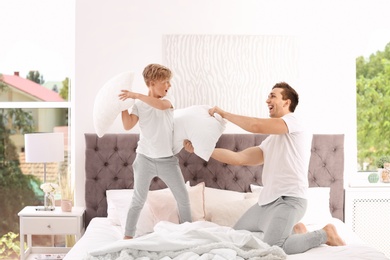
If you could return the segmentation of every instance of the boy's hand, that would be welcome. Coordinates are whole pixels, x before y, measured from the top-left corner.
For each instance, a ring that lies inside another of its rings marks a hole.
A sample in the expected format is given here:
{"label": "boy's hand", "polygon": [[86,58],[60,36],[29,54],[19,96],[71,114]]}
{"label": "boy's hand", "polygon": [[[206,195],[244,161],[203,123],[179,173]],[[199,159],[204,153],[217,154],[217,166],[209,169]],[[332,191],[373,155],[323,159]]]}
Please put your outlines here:
{"label": "boy's hand", "polygon": [[186,138],[183,142],[183,145],[186,151],[190,153],[194,153],[194,147],[192,145],[191,141],[190,141],[187,139]]}
{"label": "boy's hand", "polygon": [[129,98],[136,99],[138,94],[138,93],[127,91],[129,90],[121,90],[121,93],[118,95],[120,100],[124,101],[125,100]]}

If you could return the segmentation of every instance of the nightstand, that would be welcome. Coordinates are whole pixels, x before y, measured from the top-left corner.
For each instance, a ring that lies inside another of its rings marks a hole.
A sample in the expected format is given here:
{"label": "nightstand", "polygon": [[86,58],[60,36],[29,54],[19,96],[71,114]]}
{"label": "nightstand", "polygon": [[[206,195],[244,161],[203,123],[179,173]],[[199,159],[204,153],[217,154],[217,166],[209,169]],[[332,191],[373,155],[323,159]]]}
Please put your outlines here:
{"label": "nightstand", "polygon": [[345,204],[345,223],[363,240],[375,248],[382,252],[388,257],[390,257],[390,246],[389,242],[390,238],[390,227],[389,223],[390,219],[390,184],[380,183],[370,183],[366,182],[357,182],[353,183],[346,189]]}
{"label": "nightstand", "polygon": [[[74,235],[77,242],[83,234],[85,229],[84,224],[84,213],[85,209],[82,207],[73,207],[71,212],[62,212],[61,207],[56,207],[54,211],[37,211],[35,206],[28,206],[21,210],[18,214],[20,221],[20,241],[21,259],[24,260],[29,254],[33,253],[44,254],[44,253],[51,254],[67,253],[70,249],[69,247],[54,247],[54,243],[52,243],[52,247],[33,247],[32,240],[32,235]],[[27,249],[24,248],[25,236],[27,237]]]}

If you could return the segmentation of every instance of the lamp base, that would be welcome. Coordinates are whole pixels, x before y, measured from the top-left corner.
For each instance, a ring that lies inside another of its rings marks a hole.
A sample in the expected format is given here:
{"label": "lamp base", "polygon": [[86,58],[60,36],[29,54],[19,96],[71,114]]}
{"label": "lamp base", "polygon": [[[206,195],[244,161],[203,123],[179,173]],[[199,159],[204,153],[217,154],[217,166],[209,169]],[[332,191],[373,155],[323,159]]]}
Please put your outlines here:
{"label": "lamp base", "polygon": [[36,211],[53,211],[56,209],[54,208],[46,207],[42,206],[38,206],[37,208],[36,206]]}

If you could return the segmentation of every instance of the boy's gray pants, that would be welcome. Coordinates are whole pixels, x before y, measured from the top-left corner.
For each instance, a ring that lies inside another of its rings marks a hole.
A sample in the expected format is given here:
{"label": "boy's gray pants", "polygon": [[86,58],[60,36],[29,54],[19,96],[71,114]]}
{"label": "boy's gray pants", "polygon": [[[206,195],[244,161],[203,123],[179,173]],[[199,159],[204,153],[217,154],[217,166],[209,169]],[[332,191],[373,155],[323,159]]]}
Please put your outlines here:
{"label": "boy's gray pants", "polygon": [[127,215],[125,235],[134,237],[136,230],[136,226],[142,209],[146,201],[152,179],[157,176],[166,184],[171,191],[177,203],[179,214],[179,219],[180,223],[188,222],[192,222],[189,197],[181,170],[179,165],[178,158],[174,156],[162,158],[150,158],[141,154],[137,154],[133,163],[134,179],[134,192],[130,208]]}

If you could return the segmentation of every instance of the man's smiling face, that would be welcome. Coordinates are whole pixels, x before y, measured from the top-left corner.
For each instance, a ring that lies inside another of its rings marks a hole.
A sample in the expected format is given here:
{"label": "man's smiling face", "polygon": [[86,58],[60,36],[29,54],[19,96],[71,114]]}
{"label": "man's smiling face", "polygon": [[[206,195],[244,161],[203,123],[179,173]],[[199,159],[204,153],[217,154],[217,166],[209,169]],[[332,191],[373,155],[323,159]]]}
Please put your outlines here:
{"label": "man's smiling face", "polygon": [[270,93],[266,101],[267,104],[269,109],[269,116],[272,118],[278,118],[283,116],[288,112],[288,108],[289,104],[288,100],[283,100],[283,96],[282,95],[283,89],[279,88],[274,88]]}

